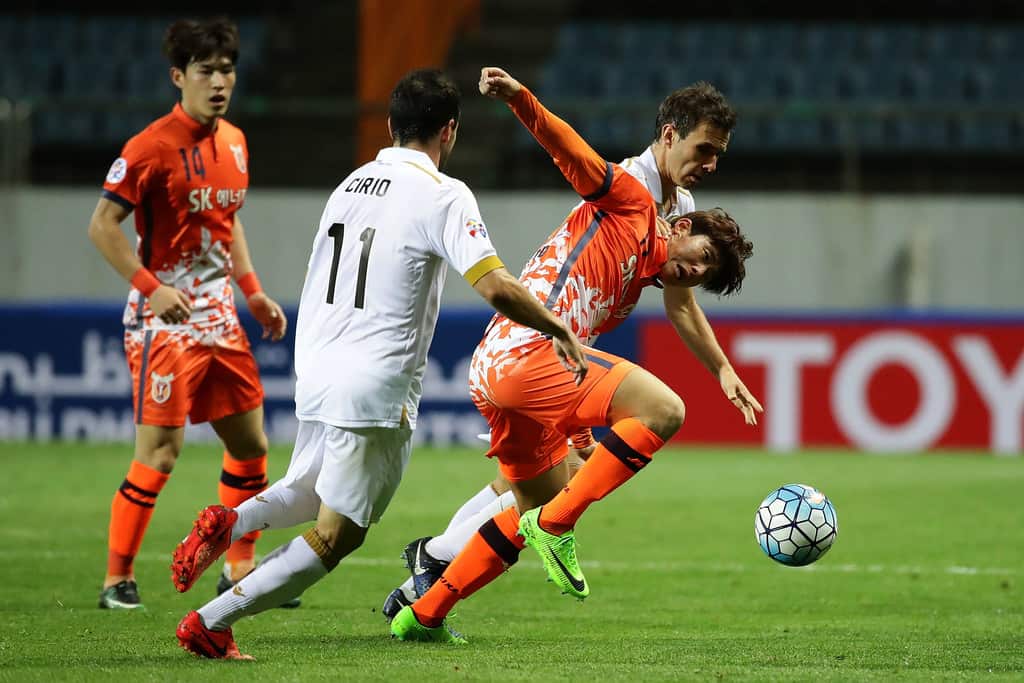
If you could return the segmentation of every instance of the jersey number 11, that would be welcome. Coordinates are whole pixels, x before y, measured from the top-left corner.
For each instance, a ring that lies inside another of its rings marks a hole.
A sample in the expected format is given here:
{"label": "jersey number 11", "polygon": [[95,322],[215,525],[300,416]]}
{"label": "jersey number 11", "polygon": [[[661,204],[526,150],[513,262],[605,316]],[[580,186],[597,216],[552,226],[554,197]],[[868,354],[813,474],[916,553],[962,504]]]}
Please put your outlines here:
{"label": "jersey number 11", "polygon": [[[368,261],[375,233],[375,228],[366,227],[360,235],[360,241],[363,243],[360,258],[354,304],[355,308],[364,309],[364,304]],[[335,223],[328,229],[328,235],[334,240],[333,253],[326,303],[333,304],[339,261],[344,239],[345,226],[341,223]]]}

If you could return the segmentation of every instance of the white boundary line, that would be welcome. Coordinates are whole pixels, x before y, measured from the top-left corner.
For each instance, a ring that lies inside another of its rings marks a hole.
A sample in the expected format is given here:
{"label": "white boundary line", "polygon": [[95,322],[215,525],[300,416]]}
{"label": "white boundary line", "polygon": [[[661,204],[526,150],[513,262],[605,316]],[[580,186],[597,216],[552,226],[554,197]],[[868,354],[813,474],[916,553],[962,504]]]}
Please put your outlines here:
{"label": "white boundary line", "polygon": [[[804,567],[792,568],[776,565],[779,570],[821,573],[922,575],[989,576],[1016,576],[1021,574],[1021,570],[1012,568],[960,566],[931,566],[834,563],[826,557],[818,563]],[[581,561],[582,568],[616,573],[621,572],[680,573],[741,573],[761,570],[769,560],[765,557],[763,561],[755,564],[683,562],[678,561],[640,562],[585,560]],[[29,551],[0,549],[0,560],[23,561],[87,561],[93,553],[48,550]],[[396,578],[406,570],[400,558],[356,556],[343,559],[341,564],[354,566],[391,568],[396,570]],[[143,552],[135,559],[145,562],[170,562],[170,554]],[[531,560],[523,560],[518,566],[539,568],[541,563]]]}

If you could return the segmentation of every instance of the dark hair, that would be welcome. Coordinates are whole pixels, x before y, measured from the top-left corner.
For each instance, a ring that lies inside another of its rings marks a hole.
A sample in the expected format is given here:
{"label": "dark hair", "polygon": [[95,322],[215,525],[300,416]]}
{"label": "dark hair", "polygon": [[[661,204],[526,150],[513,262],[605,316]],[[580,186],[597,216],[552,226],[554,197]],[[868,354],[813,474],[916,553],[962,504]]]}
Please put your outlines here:
{"label": "dark hair", "polygon": [[184,71],[190,62],[203,61],[213,57],[227,57],[233,65],[237,63],[239,51],[239,36],[237,26],[227,18],[219,17],[212,19],[201,21],[188,19],[176,21],[168,27],[165,34],[163,47],[164,53],[172,65]]}
{"label": "dark hair", "polygon": [[664,125],[670,123],[674,125],[680,137],[684,138],[702,123],[706,122],[726,132],[731,132],[736,124],[736,114],[721,92],[708,82],[700,81],[686,87],[675,90],[662,101],[657,114],[654,140],[658,140]]}
{"label": "dark hair", "polygon": [[460,94],[458,88],[450,78],[438,69],[420,69],[408,73],[400,80],[391,93],[389,108],[390,125],[392,134],[400,144],[416,141],[425,142],[434,136],[451,120],[458,122],[460,110]]}
{"label": "dark hair", "polygon": [[752,256],[753,245],[743,234],[737,222],[722,209],[717,207],[707,211],[696,211],[684,215],[692,221],[691,235],[707,235],[717,251],[718,263],[711,272],[709,278],[700,285],[703,289],[724,296],[738,292],[741,288],[745,275],[745,261]]}

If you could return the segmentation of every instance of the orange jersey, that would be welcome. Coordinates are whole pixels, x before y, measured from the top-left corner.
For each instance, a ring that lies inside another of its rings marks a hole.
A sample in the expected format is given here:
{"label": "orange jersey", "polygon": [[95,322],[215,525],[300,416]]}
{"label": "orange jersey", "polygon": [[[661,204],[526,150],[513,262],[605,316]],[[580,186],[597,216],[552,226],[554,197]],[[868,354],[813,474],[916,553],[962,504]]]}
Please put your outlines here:
{"label": "orange jersey", "polygon": [[194,120],[177,104],[170,114],[160,118],[126,143],[120,156],[112,165],[104,183],[103,197],[135,212],[138,256],[161,282],[181,290],[191,299],[193,311],[189,322],[169,327],[153,316],[143,295],[132,288],[123,320],[129,329],[176,327],[179,332],[208,337],[238,325],[230,282],[232,266],[230,251],[236,211],[242,206],[248,186],[246,140],[241,130],[221,118],[213,129]]}
{"label": "orange jersey", "polygon": [[[526,264],[519,280],[573,331],[583,343],[591,346],[599,335],[616,327],[634,308],[643,288],[656,283],[656,278],[667,259],[667,240],[656,235],[656,206],[648,189],[624,169],[601,158],[570,126],[544,108],[525,87],[509,104],[520,121],[533,133],[583,200]],[[542,339],[541,333],[496,314],[474,356],[471,384],[476,389],[503,375],[502,368],[518,359],[532,345]]]}

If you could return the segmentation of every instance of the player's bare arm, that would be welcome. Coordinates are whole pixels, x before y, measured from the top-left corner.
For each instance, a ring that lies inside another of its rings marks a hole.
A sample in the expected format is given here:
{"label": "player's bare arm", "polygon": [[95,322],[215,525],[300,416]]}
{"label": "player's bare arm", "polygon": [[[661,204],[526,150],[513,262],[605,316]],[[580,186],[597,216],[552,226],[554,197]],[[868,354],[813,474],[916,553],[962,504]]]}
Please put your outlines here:
{"label": "player's bare arm", "polygon": [[259,288],[258,281],[254,279],[255,271],[248,248],[243,224],[236,214],[232,234],[231,254],[235,279],[240,285],[247,280],[257,282],[255,290],[245,291],[248,308],[263,328],[262,338],[277,341],[283,338],[287,330],[287,319],[280,305]]}
{"label": "player's bare arm", "polygon": [[552,338],[554,350],[566,368],[575,375],[577,386],[581,383],[586,375],[588,367],[582,345],[572,332],[553,314],[547,309],[513,276],[504,268],[497,268],[487,273],[473,284],[474,289],[497,311],[516,323],[531,327]]}
{"label": "player's bare arm", "polygon": [[733,405],[743,413],[746,423],[750,425],[758,424],[756,414],[763,411],[763,407],[739,378],[718,342],[713,330],[697,301],[691,287],[668,285],[664,289],[663,297],[667,317],[683,341],[705,367],[718,378],[723,392]]}
{"label": "player's bare arm", "polygon": [[[134,284],[141,271],[148,274],[122,230],[121,224],[131,211],[122,206],[105,198],[100,198],[89,223],[88,232],[89,238],[104,257],[124,279]],[[187,295],[179,290],[168,285],[160,284],[148,296],[150,307],[154,314],[167,324],[174,324],[186,321],[191,313],[191,304]]]}

